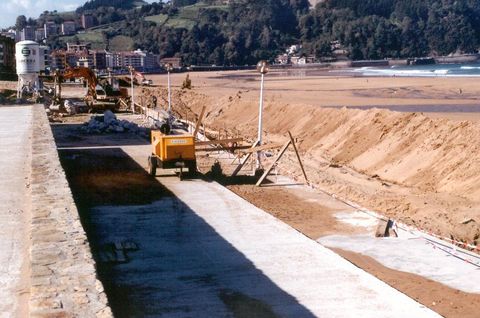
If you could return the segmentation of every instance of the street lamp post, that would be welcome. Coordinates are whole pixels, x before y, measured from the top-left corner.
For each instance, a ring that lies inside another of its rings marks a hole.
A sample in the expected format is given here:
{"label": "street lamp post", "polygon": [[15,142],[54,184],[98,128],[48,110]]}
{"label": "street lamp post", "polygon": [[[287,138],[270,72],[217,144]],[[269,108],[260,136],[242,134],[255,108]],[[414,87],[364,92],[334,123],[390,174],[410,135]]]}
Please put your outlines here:
{"label": "street lamp post", "polygon": [[[259,104],[258,127],[258,134],[257,138],[258,142],[258,146],[262,146],[262,127],[263,121],[262,123],[263,111],[263,104],[264,78],[265,74],[267,74],[269,70],[269,65],[267,61],[263,60],[262,60],[257,63],[257,70],[261,75],[261,80],[260,95]],[[256,169],[259,170],[262,168],[261,161],[261,151],[257,151],[257,162]]]}
{"label": "street lamp post", "polygon": [[166,63],[165,66],[164,66],[167,71],[168,81],[168,112],[170,115],[171,111],[171,88],[170,73],[173,69],[173,65],[170,63]]}
{"label": "street lamp post", "polygon": [[135,109],[134,94],[134,71],[135,71],[133,67],[131,66],[129,66],[130,75],[131,83],[131,97],[132,113],[135,113]]}

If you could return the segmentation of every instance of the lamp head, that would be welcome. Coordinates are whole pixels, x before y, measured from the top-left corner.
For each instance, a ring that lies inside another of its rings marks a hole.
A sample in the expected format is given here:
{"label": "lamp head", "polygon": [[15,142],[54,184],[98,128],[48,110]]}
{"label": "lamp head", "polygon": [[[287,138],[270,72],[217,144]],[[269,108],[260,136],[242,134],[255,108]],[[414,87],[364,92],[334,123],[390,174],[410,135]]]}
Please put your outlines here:
{"label": "lamp head", "polygon": [[166,72],[171,72],[173,69],[173,65],[171,63],[167,63],[163,65],[165,66],[163,67],[168,71]]}
{"label": "lamp head", "polygon": [[262,60],[258,62],[256,67],[257,71],[261,73],[262,74],[267,74],[269,70],[269,63],[267,61],[263,60]]}

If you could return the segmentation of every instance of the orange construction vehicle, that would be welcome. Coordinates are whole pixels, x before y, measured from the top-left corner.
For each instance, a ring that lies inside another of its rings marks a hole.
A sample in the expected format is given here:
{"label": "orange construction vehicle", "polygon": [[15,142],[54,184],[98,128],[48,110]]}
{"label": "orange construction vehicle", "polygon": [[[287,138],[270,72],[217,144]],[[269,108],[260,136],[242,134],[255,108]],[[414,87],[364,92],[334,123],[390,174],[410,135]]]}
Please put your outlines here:
{"label": "orange construction vehicle", "polygon": [[140,83],[139,84],[143,86],[151,86],[153,84],[152,80],[146,79],[146,78],[141,72],[135,71],[134,70],[134,75],[140,79]]}
{"label": "orange construction vehicle", "polygon": [[156,173],[157,167],[163,169],[180,169],[179,175],[180,179],[183,179],[183,169],[188,167],[188,172],[190,176],[194,176],[197,172],[195,148],[195,138],[191,135],[177,134],[167,135],[157,130],[153,130],[151,133],[152,147],[152,154],[148,159],[149,174],[155,177]]}
{"label": "orange construction vehicle", "polygon": [[68,68],[63,74],[57,74],[58,77],[57,84],[60,85],[61,79],[82,78],[86,81],[88,88],[85,98],[85,102],[90,111],[103,110],[107,109],[114,110],[118,110],[120,107],[122,99],[128,99],[128,90],[125,88],[120,88],[117,79],[111,76],[105,79],[98,79],[94,72],[90,69],[85,67]]}

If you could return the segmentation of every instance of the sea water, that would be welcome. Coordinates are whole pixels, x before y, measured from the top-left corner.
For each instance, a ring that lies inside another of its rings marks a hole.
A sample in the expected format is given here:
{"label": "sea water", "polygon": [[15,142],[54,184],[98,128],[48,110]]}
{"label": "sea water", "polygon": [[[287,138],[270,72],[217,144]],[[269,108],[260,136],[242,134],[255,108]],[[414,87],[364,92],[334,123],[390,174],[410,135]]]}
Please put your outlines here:
{"label": "sea water", "polygon": [[389,76],[393,77],[397,76],[402,77],[480,77],[480,63],[471,63],[469,64],[443,64],[421,65],[402,66],[380,67],[364,67],[347,70],[349,72],[366,76]]}

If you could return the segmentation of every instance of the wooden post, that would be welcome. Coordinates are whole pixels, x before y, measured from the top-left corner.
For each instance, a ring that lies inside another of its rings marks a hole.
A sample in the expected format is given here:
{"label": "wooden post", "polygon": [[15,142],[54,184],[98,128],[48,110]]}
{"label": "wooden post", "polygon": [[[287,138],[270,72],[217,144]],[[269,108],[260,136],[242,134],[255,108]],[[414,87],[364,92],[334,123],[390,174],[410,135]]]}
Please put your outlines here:
{"label": "wooden post", "polygon": [[[231,175],[233,177],[235,177],[243,167],[250,157],[251,157],[252,153],[252,151],[245,156],[244,157],[240,162],[240,163]],[[259,143],[258,139],[252,146],[252,148],[256,147]]]}
{"label": "wooden post", "polygon": [[290,140],[286,142],[275,159],[271,164],[264,172],[263,174],[258,181],[257,180],[256,186],[260,186],[265,179],[271,171],[273,168],[283,155],[289,146],[292,142],[291,138]]}
{"label": "wooden post", "polygon": [[193,136],[195,139],[202,123],[203,118],[206,108],[206,106],[203,106],[202,110],[200,114],[200,116],[196,124],[195,129]]}
{"label": "wooden post", "polygon": [[289,136],[294,149],[296,155],[301,168],[303,174],[306,182],[308,186],[309,183],[304,167],[299,154],[294,140],[292,135],[290,131],[288,131]]}

